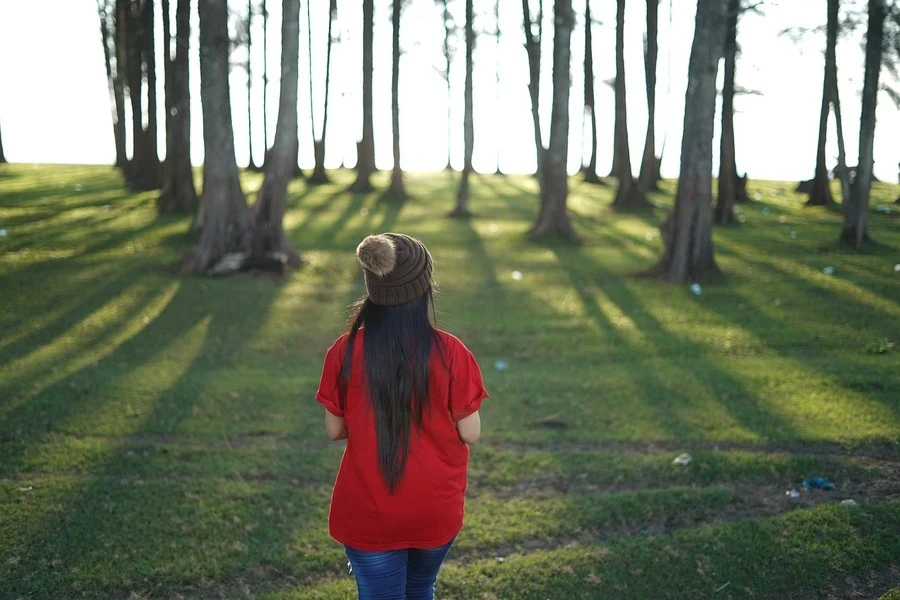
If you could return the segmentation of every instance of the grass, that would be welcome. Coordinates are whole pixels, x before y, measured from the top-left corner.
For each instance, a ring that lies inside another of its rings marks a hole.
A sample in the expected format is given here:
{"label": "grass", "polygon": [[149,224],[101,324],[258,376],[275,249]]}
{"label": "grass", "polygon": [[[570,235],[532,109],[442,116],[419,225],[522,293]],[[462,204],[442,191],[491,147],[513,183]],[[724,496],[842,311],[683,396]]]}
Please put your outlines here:
{"label": "grass", "polygon": [[[334,184],[311,189],[294,182],[284,226],[308,263],[288,279],[177,277],[171,267],[192,244],[184,217],[156,218],[153,193],[129,194],[113,168],[4,165],[0,178],[0,303],[0,598],[263,598],[271,600],[355,597],[342,549],[326,534],[327,506],[342,447],[323,442],[322,410],[313,400],[324,351],[341,329],[347,305],[364,292],[352,251],[364,234],[397,229],[425,239],[435,258],[441,323],[477,353],[492,397],[483,405],[484,441],[473,449],[466,525],[439,579],[438,598],[895,598],[900,577],[900,302],[898,209],[888,214],[874,210],[897,196],[898,186],[875,187],[870,227],[877,244],[858,254],[837,246],[840,214],[807,208],[787,183],[750,182],[752,202],[739,207],[744,223],[715,230],[716,257],[727,277],[694,295],[690,289],[636,276],[660,255],[658,225],[671,202],[672,182],[665,182],[652,215],[616,215],[609,210],[612,190],[573,183],[570,206],[584,244],[533,243],[524,236],[536,211],[535,182],[527,177],[476,177],[473,186],[474,219],[447,219],[455,187],[449,174],[410,174],[411,200],[401,205],[344,192],[352,174],[336,171]],[[784,495],[812,474],[831,477],[838,489]],[[262,175],[247,173],[243,183],[252,198]],[[686,467],[670,462],[683,451],[694,457]]]}

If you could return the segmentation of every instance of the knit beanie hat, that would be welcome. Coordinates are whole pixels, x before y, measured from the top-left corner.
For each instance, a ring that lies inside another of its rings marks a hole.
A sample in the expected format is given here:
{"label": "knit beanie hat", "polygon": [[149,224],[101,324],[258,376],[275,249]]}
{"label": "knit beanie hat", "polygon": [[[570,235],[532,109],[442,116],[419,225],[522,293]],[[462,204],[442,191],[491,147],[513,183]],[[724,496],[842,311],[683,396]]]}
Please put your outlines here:
{"label": "knit beanie hat", "polygon": [[364,269],[365,284],[368,297],[376,305],[394,306],[410,302],[423,296],[432,284],[432,257],[422,242],[407,235],[395,233],[384,233],[366,237],[357,248],[357,256]]}

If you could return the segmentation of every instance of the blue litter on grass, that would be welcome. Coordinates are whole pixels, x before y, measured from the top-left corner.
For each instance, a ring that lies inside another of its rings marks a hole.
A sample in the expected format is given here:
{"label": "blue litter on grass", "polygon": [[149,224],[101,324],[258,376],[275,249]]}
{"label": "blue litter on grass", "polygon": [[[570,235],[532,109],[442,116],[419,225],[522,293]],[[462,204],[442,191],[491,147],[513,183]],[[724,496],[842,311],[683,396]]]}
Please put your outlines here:
{"label": "blue litter on grass", "polygon": [[802,484],[804,489],[811,489],[834,490],[836,486],[825,477],[811,477],[804,480]]}
{"label": "blue litter on grass", "polygon": [[502,360],[498,360],[500,361],[496,361],[495,366],[494,364],[496,370],[499,371],[505,371],[507,368],[507,362]]}

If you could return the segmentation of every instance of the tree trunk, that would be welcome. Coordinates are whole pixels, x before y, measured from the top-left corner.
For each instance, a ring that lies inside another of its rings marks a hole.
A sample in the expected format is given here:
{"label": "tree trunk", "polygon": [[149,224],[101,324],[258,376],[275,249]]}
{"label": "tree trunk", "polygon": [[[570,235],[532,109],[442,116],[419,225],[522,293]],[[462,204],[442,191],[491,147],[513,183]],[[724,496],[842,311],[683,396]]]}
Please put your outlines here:
{"label": "tree trunk", "polygon": [[392,0],[392,23],[393,29],[392,42],[392,86],[391,90],[392,100],[392,128],[393,162],[390,184],[386,195],[396,199],[402,199],[406,197],[400,153],[399,89],[400,43],[401,0]]}
{"label": "tree trunk", "polygon": [[[115,61],[114,80],[114,90],[116,97],[116,118],[119,124],[121,139],[116,138],[117,150],[117,165],[127,177],[131,169],[127,156],[127,138],[128,124],[125,112],[125,92],[128,86],[128,43],[126,37],[128,27],[127,23],[128,7],[126,0],[114,0],[113,31],[113,45]],[[118,165],[119,146],[121,142],[122,163]]]}
{"label": "tree trunk", "polygon": [[108,83],[113,130],[116,153],[115,166],[121,168],[126,164],[127,160],[125,141],[124,96],[121,89],[121,83],[117,75],[118,63],[113,69],[113,52],[115,48],[115,41],[113,37],[115,30],[114,15],[111,11],[110,0],[98,0],[98,11],[100,23],[101,39],[103,47],[105,67]]}
{"label": "tree trunk", "polygon": [[208,272],[229,255],[247,256],[251,246],[251,218],[241,186],[235,157],[229,83],[229,45],[226,0],[199,0],[201,103],[204,126],[203,130],[205,158],[204,162],[202,204],[204,213],[202,233],[197,247],[184,263],[183,272]]}
{"label": "tree trunk", "polygon": [[736,169],[734,128],[734,104],[737,43],[737,26],[741,0],[729,0],[724,47],[725,68],[722,96],[722,106],[718,192],[713,220],[719,224],[728,224],[734,222],[734,206],[736,199],[737,174]]}
{"label": "tree trunk", "polygon": [[373,118],[373,38],[374,16],[374,0],[363,0],[363,57],[362,61],[363,73],[362,91],[363,101],[362,111],[363,115],[362,132],[362,138],[357,144],[357,178],[350,188],[355,193],[367,193],[375,190],[369,179],[375,170]]}
{"label": "tree trunk", "polygon": [[464,96],[465,111],[464,116],[464,164],[457,196],[456,206],[450,216],[465,217],[470,215],[469,202],[469,180],[472,170],[472,158],[474,142],[473,101],[473,54],[475,37],[473,25],[474,19],[473,0],[466,0],[466,11],[465,34],[466,56],[465,60],[466,70]]}
{"label": "tree trunk", "polygon": [[[501,88],[500,39],[501,32],[500,25],[500,0],[495,0],[494,4],[495,40],[495,105],[499,112],[501,105]],[[496,144],[496,164],[495,175],[502,175],[501,164],[501,149],[502,145],[498,138]]]}
{"label": "tree trunk", "polygon": [[885,0],[868,0],[868,22],[866,40],[865,70],[860,123],[859,158],[855,180],[851,190],[850,201],[844,204],[843,209],[844,221],[840,239],[858,249],[869,239],[867,225],[873,166],[873,151],[879,78],[882,62],[885,13]]}
{"label": "tree trunk", "polygon": [[2,139],[2,135],[0,135],[0,164],[4,164],[8,162],[5,156],[5,154],[3,148]]}
{"label": "tree trunk", "polygon": [[598,142],[597,137],[597,123],[594,88],[593,52],[592,37],[592,20],[590,6],[590,0],[585,0],[585,29],[584,86],[584,108],[590,112],[591,128],[591,151],[588,165],[582,167],[585,182],[592,183],[602,183],[596,171]]}
{"label": "tree trunk", "polygon": [[131,187],[138,189],[151,189],[145,187],[140,175],[145,171],[146,136],[143,128],[142,83],[143,78],[141,53],[142,41],[141,21],[135,16],[135,6],[133,0],[118,0],[117,12],[119,17],[117,24],[123,25],[120,38],[124,43],[124,51],[126,55],[127,81],[128,94],[131,107],[132,151],[132,157],[126,172],[126,177]]}
{"label": "tree trunk", "polygon": [[662,237],[665,243],[664,253],[655,270],[662,278],[676,282],[698,281],[720,272],[715,262],[712,239],[712,147],[716,102],[716,75],[718,62],[723,50],[727,4],[716,0],[698,0],[694,38],[690,57],[684,117],[680,175],[674,207],[661,227]]}
{"label": "tree trunk", "polygon": [[530,15],[529,0],[522,0],[523,12],[523,23],[526,42],[525,45],[528,57],[529,71],[529,79],[528,86],[536,152],[536,175],[543,190],[543,174],[544,150],[540,125],[539,105],[540,91],[541,55],[543,11],[543,0],[539,0],[538,25],[538,36],[533,35],[532,27],[533,23]]}
{"label": "tree trunk", "polygon": [[530,232],[533,237],[561,236],[573,240],[578,239],[569,219],[567,208],[568,177],[567,172],[567,154],[569,127],[569,90],[571,82],[570,71],[570,46],[571,36],[574,25],[574,15],[571,0],[557,0],[554,4],[553,83],[553,100],[551,117],[549,149],[544,154],[541,181],[541,205],[537,222]]}
{"label": "tree trunk", "polygon": [[645,78],[648,107],[648,122],[644,148],[638,182],[638,186],[642,193],[658,188],[659,174],[659,164],[660,160],[655,154],[655,121],[658,45],[658,8],[659,0],[647,0],[647,31],[645,41]]}
{"label": "tree trunk", "polygon": [[617,0],[616,37],[615,111],[616,115],[615,134],[615,155],[619,157],[618,170],[614,173],[618,180],[618,188],[612,207],[618,210],[646,210],[652,208],[644,193],[635,182],[632,173],[629,145],[627,121],[627,108],[624,57],[625,0]]}
{"label": "tree trunk", "polygon": [[451,115],[452,98],[450,74],[452,59],[450,45],[450,38],[452,33],[450,25],[451,21],[451,15],[448,8],[448,0],[441,0],[444,31],[443,52],[445,60],[445,71],[444,76],[446,85],[447,99],[447,125],[448,129],[447,136],[447,161],[444,171],[452,171],[451,157],[452,153],[452,131],[453,127]]}
{"label": "tree trunk", "polygon": [[826,69],[830,64],[831,70],[830,74],[826,74],[832,85],[831,93],[832,107],[834,112],[838,150],[838,177],[841,183],[842,195],[842,204],[849,201],[851,192],[849,176],[849,172],[847,168],[841,106],[837,73],[836,52],[840,0],[828,0],[827,42],[826,47]]}
{"label": "tree trunk", "polygon": [[[820,113],[815,172],[809,187],[809,198],[804,206],[831,206],[834,202],[830,187],[826,154],[825,149],[829,108],[833,100],[832,95],[835,86],[831,83],[831,76],[836,74],[836,64],[831,64],[835,59],[835,53],[833,45],[836,41],[837,21],[832,21],[831,6],[828,6],[828,12],[827,35],[823,84],[823,90]],[[834,19],[838,18],[835,13]]]}
{"label": "tree trunk", "polygon": [[160,177],[160,163],[158,153],[157,96],[155,45],[155,32],[154,27],[155,19],[154,0],[144,0],[143,24],[144,60],[147,85],[147,98],[148,124],[145,139],[147,146],[145,155],[146,163],[146,180],[151,189],[158,189]]}
{"label": "tree trunk", "polygon": [[257,169],[253,156],[253,145],[252,141],[253,137],[252,118],[252,40],[253,0],[248,0],[247,13],[247,63],[246,67],[247,77],[247,108],[248,130],[248,153],[249,151],[248,169],[253,171]]}
{"label": "tree trunk", "polygon": [[314,141],[314,153],[315,165],[314,170],[307,182],[311,184],[321,184],[328,183],[329,179],[325,170],[324,159],[325,161],[325,146],[327,127],[329,100],[331,56],[332,50],[332,29],[333,23],[337,16],[337,0],[330,0],[329,11],[328,37],[327,43],[323,117],[322,132],[320,139]]}
{"label": "tree trunk", "polygon": [[252,252],[255,257],[275,257],[277,262],[298,266],[302,263],[299,254],[284,234],[283,227],[283,217],[286,205],[287,187],[293,172],[294,147],[298,144],[296,133],[297,129],[299,30],[299,3],[295,0],[283,0],[281,75],[279,110],[274,143],[266,167],[265,177],[253,208],[253,231]]}
{"label": "tree trunk", "polygon": [[263,108],[262,112],[263,124],[264,152],[262,165],[260,167],[265,167],[269,148],[268,137],[268,121],[267,117],[268,113],[267,93],[268,85],[268,61],[267,57],[268,41],[268,14],[266,0],[262,0],[261,8],[263,20]]}
{"label": "tree trunk", "polygon": [[189,76],[190,0],[177,0],[176,12],[175,57],[171,59],[171,38],[169,28],[169,0],[162,0],[164,34],[163,39],[164,47],[166,127],[166,160],[163,166],[162,191],[157,203],[159,214],[175,212],[192,213],[197,210],[197,200],[190,154],[190,99]]}

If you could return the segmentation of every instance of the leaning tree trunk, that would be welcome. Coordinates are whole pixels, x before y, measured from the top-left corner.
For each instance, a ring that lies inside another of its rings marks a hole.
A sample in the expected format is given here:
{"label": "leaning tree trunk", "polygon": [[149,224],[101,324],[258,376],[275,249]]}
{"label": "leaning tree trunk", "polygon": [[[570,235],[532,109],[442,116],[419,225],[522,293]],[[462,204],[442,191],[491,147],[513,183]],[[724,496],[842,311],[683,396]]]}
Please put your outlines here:
{"label": "leaning tree trunk", "polygon": [[885,11],[885,0],[869,0],[864,83],[863,87],[859,145],[859,158],[856,177],[851,191],[850,202],[845,203],[843,209],[844,221],[840,239],[859,249],[865,241],[869,240],[867,225],[873,166],[873,151],[879,78],[882,63]]}
{"label": "leaning tree trunk", "polygon": [[851,192],[849,174],[847,167],[841,106],[837,73],[836,50],[840,0],[828,0],[827,40],[826,49],[826,68],[830,67],[830,73],[826,73],[826,77],[831,81],[831,93],[832,107],[834,112],[838,150],[838,177],[841,183],[842,197],[842,204],[849,201]]}
{"label": "leaning tree trunk", "polygon": [[326,172],[324,163],[325,157],[327,125],[329,102],[330,74],[332,46],[332,29],[333,23],[337,16],[337,0],[330,0],[329,13],[329,21],[327,35],[325,81],[322,133],[318,140],[314,139],[314,156],[315,164],[313,172],[307,182],[311,184],[321,184],[328,183],[329,179]]}
{"label": "leaning tree trunk", "polygon": [[574,240],[578,239],[569,219],[567,208],[568,177],[567,170],[569,122],[569,90],[571,82],[570,71],[570,45],[572,30],[574,26],[574,15],[571,0],[557,0],[554,4],[553,81],[553,100],[551,116],[549,149],[544,155],[544,163],[541,180],[541,206],[537,221],[530,234],[535,237],[557,235]]}
{"label": "leaning tree trunk", "polygon": [[253,137],[252,118],[252,34],[253,0],[248,0],[247,12],[247,63],[246,67],[247,79],[247,84],[246,88],[247,94],[248,152],[249,153],[248,170],[256,170],[257,166],[254,161],[253,154],[253,145],[252,141]]}
{"label": "leaning tree trunk", "polygon": [[279,109],[274,143],[266,167],[265,177],[253,208],[253,229],[252,252],[255,257],[276,256],[278,262],[299,266],[301,262],[299,254],[285,235],[283,229],[283,217],[285,210],[288,184],[293,172],[294,147],[298,144],[296,133],[297,129],[299,30],[299,3],[295,0],[283,0],[281,75]]}
{"label": "leaning tree trunk", "polygon": [[115,166],[122,168],[127,161],[126,146],[125,141],[124,96],[121,92],[120,83],[117,76],[118,64],[113,69],[113,52],[115,45],[113,37],[115,26],[113,21],[114,17],[110,10],[110,0],[98,0],[98,9],[106,75],[109,89],[111,113],[116,155]]}
{"label": "leaning tree trunk", "polygon": [[592,37],[592,20],[590,6],[590,0],[585,0],[585,37],[584,42],[585,46],[584,69],[584,108],[590,112],[591,128],[591,150],[589,162],[582,170],[585,182],[592,183],[602,183],[596,171],[598,142],[597,137],[597,122],[594,86],[593,52]]}
{"label": "leaning tree trunk", "polygon": [[655,128],[658,43],[658,8],[659,0],[647,0],[647,29],[645,45],[645,79],[648,108],[648,122],[644,148],[638,182],[639,189],[644,193],[658,187],[660,159],[656,155]]}
{"label": "leaning tree trunk", "polygon": [[473,98],[473,81],[474,19],[473,0],[466,0],[466,12],[465,33],[466,55],[465,61],[466,67],[464,97],[464,164],[460,181],[455,208],[450,216],[465,217],[470,215],[469,202],[469,180],[472,170],[472,158],[474,143]]}
{"label": "leaning tree trunk", "polygon": [[393,0],[392,7],[392,23],[393,27],[392,36],[392,85],[391,89],[392,105],[392,134],[393,156],[393,166],[389,188],[387,192],[390,197],[397,199],[406,198],[406,193],[400,159],[400,155],[399,86],[400,52],[400,36],[401,0]]}
{"label": "leaning tree trunk", "polygon": [[532,30],[532,21],[529,6],[529,0],[522,0],[523,14],[523,24],[526,42],[525,47],[527,52],[529,69],[529,78],[528,87],[536,153],[536,174],[542,190],[543,188],[544,149],[540,125],[539,100],[540,94],[541,54],[543,9],[543,0],[539,0],[538,25],[538,33],[536,37]]}
{"label": "leaning tree trunk", "polygon": [[363,24],[363,53],[362,64],[363,70],[362,93],[362,114],[363,118],[362,127],[362,138],[357,144],[357,178],[350,188],[352,192],[367,193],[374,190],[370,179],[375,170],[373,116],[373,37],[374,15],[374,0],[362,0]]}
{"label": "leaning tree trunk", "polygon": [[625,0],[617,0],[616,37],[615,113],[616,117],[615,132],[615,154],[619,157],[618,170],[614,173],[618,180],[618,189],[612,207],[618,210],[644,210],[652,208],[644,193],[635,182],[632,173],[631,160],[629,146],[627,120],[627,108],[624,57]]}
{"label": "leaning tree trunk", "polygon": [[741,0],[729,0],[725,39],[724,54],[725,58],[723,83],[719,173],[718,180],[718,193],[715,206],[714,221],[719,224],[728,224],[734,222],[734,206],[736,199],[736,189],[737,179],[735,154],[734,113],[735,78],[737,47],[737,24]]}
{"label": "leaning tree trunk", "polygon": [[716,76],[718,61],[723,49],[727,5],[719,0],[698,0],[694,38],[690,57],[684,119],[680,174],[674,207],[661,227],[665,247],[663,255],[655,269],[662,278],[676,282],[698,281],[719,272],[715,261],[712,240],[712,147],[716,102]]}
{"label": "leaning tree trunk", "polygon": [[[835,59],[835,53],[832,45],[836,40],[836,30],[837,24],[831,22],[831,7],[829,7],[829,20],[827,26],[827,37],[823,83],[823,91],[820,110],[815,172],[808,189],[809,197],[805,206],[831,206],[834,202],[830,187],[826,154],[827,121],[834,88],[831,81],[831,76],[836,73],[836,68],[831,61]],[[832,28],[835,28],[835,39],[831,38]]]}
{"label": "leaning tree trunk", "polygon": [[160,214],[175,212],[192,213],[197,210],[197,198],[194,184],[190,153],[190,103],[189,80],[190,0],[178,0],[176,7],[175,58],[170,57],[171,38],[169,28],[169,0],[162,0],[165,79],[166,133],[166,160],[163,166],[162,192],[157,202],[157,207]]}
{"label": "leaning tree trunk", "polygon": [[201,201],[204,214],[202,233],[197,247],[184,263],[184,272],[207,272],[229,255],[245,257],[250,249],[252,222],[241,186],[235,157],[229,83],[229,42],[227,20],[227,0],[199,0],[201,101],[203,121],[204,153],[203,193]]}

